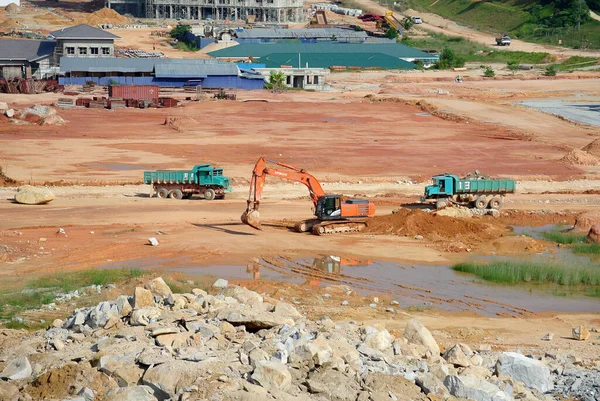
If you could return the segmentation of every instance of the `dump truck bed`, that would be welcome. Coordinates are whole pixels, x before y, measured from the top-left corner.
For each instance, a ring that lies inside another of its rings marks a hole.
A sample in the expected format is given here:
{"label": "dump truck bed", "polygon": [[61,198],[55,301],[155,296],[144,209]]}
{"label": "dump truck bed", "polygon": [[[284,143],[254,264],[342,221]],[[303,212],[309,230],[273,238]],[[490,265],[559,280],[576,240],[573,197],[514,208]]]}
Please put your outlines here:
{"label": "dump truck bed", "polygon": [[153,184],[157,183],[164,184],[166,183],[171,184],[198,184],[198,175],[194,171],[190,170],[160,170],[156,171],[144,171],[144,184]]}
{"label": "dump truck bed", "polygon": [[456,194],[462,194],[479,193],[483,194],[490,193],[494,194],[501,193],[514,193],[516,189],[516,184],[515,180],[508,179],[504,180],[486,180],[476,179],[474,180],[458,180],[456,184]]}

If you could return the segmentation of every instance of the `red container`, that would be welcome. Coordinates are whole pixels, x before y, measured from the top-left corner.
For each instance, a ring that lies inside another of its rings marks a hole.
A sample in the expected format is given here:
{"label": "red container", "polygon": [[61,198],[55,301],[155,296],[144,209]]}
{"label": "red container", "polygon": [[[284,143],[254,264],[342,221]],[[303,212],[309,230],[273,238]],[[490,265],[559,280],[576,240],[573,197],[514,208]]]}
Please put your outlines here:
{"label": "red container", "polygon": [[161,98],[160,100],[163,106],[163,107],[168,108],[173,107],[177,107],[178,103],[177,99],[171,98]]}
{"label": "red container", "polygon": [[159,96],[159,87],[152,85],[112,85],[108,87],[109,91],[109,97],[121,98],[122,99],[145,100],[157,100]]}

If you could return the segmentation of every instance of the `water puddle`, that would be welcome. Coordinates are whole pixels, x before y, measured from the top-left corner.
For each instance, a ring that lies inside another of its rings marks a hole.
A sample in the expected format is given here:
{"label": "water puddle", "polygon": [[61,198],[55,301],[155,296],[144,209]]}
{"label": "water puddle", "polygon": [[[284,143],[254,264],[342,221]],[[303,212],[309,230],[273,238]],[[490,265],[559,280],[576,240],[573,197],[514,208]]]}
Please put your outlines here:
{"label": "water puddle", "polygon": [[527,226],[511,226],[513,230],[516,235],[526,235],[538,240],[544,240],[544,233],[548,232],[557,231],[561,231],[566,229],[571,228],[571,226],[550,224],[535,227]]}
{"label": "water puddle", "polygon": [[398,300],[402,306],[425,306],[450,311],[473,311],[486,315],[522,315],[530,312],[551,311],[576,312],[598,312],[600,303],[597,299],[582,296],[568,297],[553,295],[554,287],[531,287],[490,284],[471,275],[455,272],[449,266],[407,265],[391,262],[351,259],[328,255],[312,258],[293,259],[284,257],[267,257],[255,260],[246,266],[224,265],[200,267],[192,267],[186,258],[164,260],[144,259],[122,262],[109,263],[99,268],[139,268],[153,270],[177,271],[190,275],[210,275],[227,279],[264,280],[318,286],[345,285],[363,294],[386,294]]}

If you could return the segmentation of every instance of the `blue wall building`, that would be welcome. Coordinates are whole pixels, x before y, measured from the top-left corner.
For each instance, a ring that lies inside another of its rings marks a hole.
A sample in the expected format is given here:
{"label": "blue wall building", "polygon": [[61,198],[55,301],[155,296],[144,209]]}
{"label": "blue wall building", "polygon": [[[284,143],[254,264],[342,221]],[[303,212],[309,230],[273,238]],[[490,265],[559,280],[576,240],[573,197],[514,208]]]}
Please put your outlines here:
{"label": "blue wall building", "polygon": [[84,85],[87,81],[92,81],[100,85],[107,85],[117,83],[123,85],[157,85],[163,87],[182,87],[186,85],[199,85],[205,88],[235,88],[249,90],[264,88],[264,76],[251,70],[239,68],[235,63],[223,63],[215,60],[199,59],[141,59],[107,58],[98,59],[88,58],[66,58],[61,58],[59,84],[64,85]]}

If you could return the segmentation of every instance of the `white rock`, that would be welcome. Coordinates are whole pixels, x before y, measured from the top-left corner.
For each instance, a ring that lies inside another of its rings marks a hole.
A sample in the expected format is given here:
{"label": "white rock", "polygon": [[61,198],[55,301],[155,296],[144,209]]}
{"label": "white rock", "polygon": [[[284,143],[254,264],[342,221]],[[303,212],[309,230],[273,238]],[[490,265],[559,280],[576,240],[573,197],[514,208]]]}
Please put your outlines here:
{"label": "white rock", "polygon": [[428,329],[419,321],[415,319],[410,319],[407,323],[404,333],[404,337],[411,343],[423,345],[425,347],[435,355],[440,355],[440,350],[438,345]]}
{"label": "white rock", "polygon": [[151,280],[144,285],[144,288],[152,292],[152,294],[157,295],[161,297],[166,297],[172,293],[172,291],[168,285],[167,285],[162,277],[158,277],[158,278]]}
{"label": "white rock", "polygon": [[345,300],[344,301],[343,300],[341,304],[342,306],[346,306],[350,303],[346,300]]}
{"label": "white rock", "polygon": [[496,365],[496,371],[498,376],[502,375],[509,376],[523,383],[526,387],[539,390],[544,393],[553,389],[554,387],[548,366],[539,361],[528,358],[519,353],[511,352],[503,352],[500,356]]}
{"label": "white rock", "polygon": [[476,401],[512,401],[512,398],[506,393],[496,386],[488,382],[469,376],[456,376],[447,376],[444,381],[444,384],[452,395],[459,398],[465,398]]}
{"label": "white rock", "polygon": [[291,386],[291,375],[286,366],[280,363],[269,361],[259,361],[251,377],[255,381],[268,391],[275,389],[285,391]]}
{"label": "white rock", "polygon": [[371,348],[381,351],[383,351],[391,347],[393,338],[387,330],[383,330],[376,333],[371,334],[367,335],[366,340],[365,338],[364,344]]}
{"label": "white rock", "polygon": [[64,349],[65,347],[65,345],[63,341],[59,338],[54,338],[51,343],[54,348],[58,351],[60,351]]}
{"label": "white rock", "polygon": [[105,399],[113,401],[159,401],[153,394],[154,392],[151,387],[147,386],[136,386],[134,387],[117,388],[109,391]]}
{"label": "white rock", "polygon": [[35,205],[48,203],[54,199],[54,194],[47,188],[42,188],[34,187],[29,185],[25,185],[18,188],[14,198],[16,202],[23,204]]}
{"label": "white rock", "polygon": [[11,118],[13,118],[15,114],[15,113],[14,109],[7,109],[4,113],[6,117]]}
{"label": "white rock", "polygon": [[542,337],[542,340],[545,341],[549,341],[553,340],[554,336],[554,334],[552,333],[548,333]]}
{"label": "white rock", "polygon": [[228,285],[228,281],[224,279],[220,278],[215,281],[215,282],[212,286],[216,288],[223,288],[227,286]]}
{"label": "white rock", "polygon": [[444,385],[442,381],[432,373],[421,373],[415,381],[415,384],[420,387],[425,395],[432,394],[443,399],[446,399],[450,397],[450,395],[447,389]]}
{"label": "white rock", "polygon": [[130,322],[131,325],[134,326],[138,325],[143,326],[149,325],[151,321],[160,317],[161,313],[159,309],[154,307],[145,307],[147,308],[142,308],[134,310],[131,315]]}
{"label": "white rock", "polygon": [[470,366],[470,363],[468,359],[460,346],[457,344],[444,353],[443,358],[449,363],[455,366],[466,367]]}
{"label": "white rock", "polygon": [[121,295],[117,297],[116,301],[117,309],[121,317],[127,316],[132,311],[132,307],[129,301],[127,296],[123,295]]}
{"label": "white rock", "polygon": [[26,356],[21,356],[8,363],[4,369],[0,374],[0,378],[4,379],[13,380],[17,380],[27,378],[31,376],[32,372],[32,368]]}
{"label": "white rock", "polygon": [[148,241],[150,245],[154,246],[158,246],[159,244],[158,240],[154,237],[150,237],[149,239],[148,237]]}

